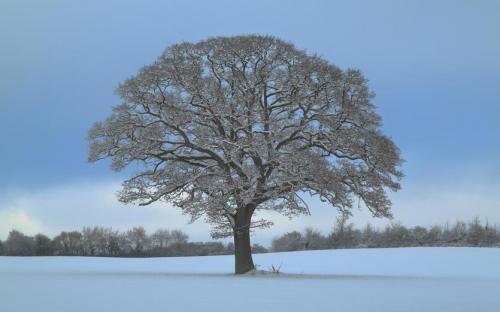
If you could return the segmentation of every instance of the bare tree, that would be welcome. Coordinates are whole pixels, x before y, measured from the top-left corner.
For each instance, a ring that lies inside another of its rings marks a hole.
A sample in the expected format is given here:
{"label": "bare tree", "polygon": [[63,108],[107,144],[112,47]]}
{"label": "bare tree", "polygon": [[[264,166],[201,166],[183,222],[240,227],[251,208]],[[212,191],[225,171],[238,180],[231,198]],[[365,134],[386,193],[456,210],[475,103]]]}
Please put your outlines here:
{"label": "bare tree", "polygon": [[80,232],[76,231],[67,232],[63,231],[58,236],[54,237],[53,242],[54,247],[56,255],[64,255],[69,256],[84,255],[83,238],[82,234]]}
{"label": "bare tree", "polygon": [[172,230],[170,234],[171,234],[171,243],[174,244],[185,244],[188,242],[189,236],[180,230]]}
{"label": "bare tree", "polygon": [[361,231],[354,228],[354,224],[350,223],[347,223],[348,219],[348,214],[343,212],[337,219],[336,223],[332,232],[329,237],[331,246],[334,248],[352,248],[358,246],[360,242],[362,236]]}
{"label": "bare tree", "polygon": [[375,247],[377,246],[378,230],[377,232],[369,222],[364,228],[361,235],[362,245],[359,247]]}
{"label": "bare tree", "polygon": [[141,255],[144,251],[149,250],[150,241],[145,229],[141,226],[135,227],[130,230],[128,230],[126,234],[126,238],[128,246],[128,250],[131,254],[136,256]]}
{"label": "bare tree", "polygon": [[399,152],[393,141],[380,132],[381,118],[374,112],[373,95],[360,71],[351,69],[343,71],[321,58],[296,49],[293,45],[273,37],[253,36],[219,37],[196,43],[182,43],[171,46],[151,65],[143,67],[136,76],[128,79],[118,87],[117,92],[123,101],[105,121],[96,123],[89,132],[89,161],[111,158],[113,170],[120,170],[133,163],[138,172],[123,184],[119,199],[124,203],[134,202],[145,205],[161,200],[172,203],[195,220],[203,216],[214,225],[212,235],[218,237],[233,235],[235,248],[235,273],[243,273],[254,269],[250,245],[250,229],[258,227],[267,227],[272,224],[265,220],[252,218],[258,209],[271,209],[290,216],[310,212],[301,196],[305,192],[319,197],[342,211],[348,211],[359,198],[376,217],[390,217],[390,202],[386,195],[386,188],[395,191],[400,188],[398,181],[401,177]]}
{"label": "bare tree", "polygon": [[281,252],[282,251],[287,251],[302,250],[306,249],[306,243],[304,238],[302,234],[298,231],[294,231],[285,234],[282,236],[272,241],[272,247],[273,251]]}
{"label": "bare tree", "polygon": [[16,230],[10,231],[6,241],[5,240],[6,254],[12,256],[30,256],[35,255],[34,249],[35,245],[34,238],[26,235]]}
{"label": "bare tree", "polygon": [[34,251],[36,256],[47,256],[52,255],[54,251],[54,247],[52,243],[52,240],[47,236],[43,234],[40,233],[34,236]]}
{"label": "bare tree", "polygon": [[318,231],[311,228],[306,228],[303,235],[305,242],[305,249],[313,250],[322,249],[326,249],[329,247],[328,244],[328,240],[319,232]]}
{"label": "bare tree", "polygon": [[473,246],[481,246],[482,242],[485,240],[486,232],[485,228],[481,223],[479,216],[476,216],[468,225],[468,229],[466,238],[465,239],[467,243]]}
{"label": "bare tree", "polygon": [[95,226],[96,227],[84,227],[82,230],[82,241],[83,251],[85,255],[94,256],[96,256],[100,254],[99,247],[99,239],[100,235],[99,231],[99,227]]}
{"label": "bare tree", "polygon": [[154,232],[151,236],[151,243],[154,248],[157,248],[162,249],[167,247],[172,241],[172,237],[169,229],[158,229],[158,230]]}

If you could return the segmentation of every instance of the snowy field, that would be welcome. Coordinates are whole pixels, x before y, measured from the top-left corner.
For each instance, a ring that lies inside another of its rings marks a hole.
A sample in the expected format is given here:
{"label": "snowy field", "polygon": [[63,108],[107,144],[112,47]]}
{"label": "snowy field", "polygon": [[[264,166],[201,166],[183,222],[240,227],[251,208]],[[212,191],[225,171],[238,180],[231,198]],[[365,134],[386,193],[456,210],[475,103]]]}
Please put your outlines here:
{"label": "snowy field", "polygon": [[400,248],[396,249],[367,249],[294,252],[255,255],[254,260],[261,270],[269,270],[272,266],[281,267],[282,274],[269,274],[250,276],[235,276],[231,274],[233,267],[233,256],[131,259],[64,257],[0,257],[0,312],[30,311],[38,312],[73,311],[251,311],[255,312],[266,311],[385,311],[454,311],[500,311],[500,249],[476,248]]}

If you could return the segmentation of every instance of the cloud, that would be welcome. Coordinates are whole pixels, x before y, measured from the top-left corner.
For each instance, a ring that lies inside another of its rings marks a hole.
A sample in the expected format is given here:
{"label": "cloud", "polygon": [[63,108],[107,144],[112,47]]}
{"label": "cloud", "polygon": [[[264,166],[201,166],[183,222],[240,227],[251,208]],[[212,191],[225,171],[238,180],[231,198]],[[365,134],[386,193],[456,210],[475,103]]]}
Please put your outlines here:
{"label": "cloud", "polygon": [[[190,225],[188,216],[182,214],[181,210],[163,202],[143,207],[132,205],[125,205],[117,201],[115,194],[120,187],[120,183],[115,181],[103,181],[95,183],[80,183],[38,190],[33,192],[13,192],[0,194],[0,239],[5,239],[10,229],[17,229],[31,235],[41,232],[53,236],[64,230],[76,230],[89,225],[112,227],[123,231],[132,227],[142,225],[150,232],[159,228],[182,229],[195,241],[204,241],[210,239],[209,233],[210,227],[201,219]],[[393,204],[394,221],[399,221],[408,226],[442,224],[448,221],[453,222],[458,219],[467,221],[479,215],[483,220],[487,218],[492,223],[500,224],[500,197],[498,193],[499,185],[489,180],[474,179],[485,182],[457,183],[443,187],[446,184],[426,183],[408,185],[400,192],[391,194]],[[274,212],[266,212],[261,215],[273,221],[275,225],[270,229],[255,231],[252,241],[269,246],[272,238],[290,231],[312,227],[318,229],[325,234],[329,233],[333,227],[338,214],[336,210],[314,198],[305,198],[311,209],[311,216],[300,216],[291,220]],[[372,218],[368,210],[356,206],[353,210],[354,215],[351,221],[360,227],[369,222],[380,228],[390,224],[389,220]]]}
{"label": "cloud", "polygon": [[115,194],[120,187],[119,182],[108,182],[82,183],[38,190],[34,192],[13,192],[6,194],[2,194],[0,202],[0,238],[4,238],[10,229],[16,228],[30,234],[43,230],[48,235],[57,235],[60,231],[80,229],[84,226],[95,225],[110,227],[122,230],[141,225],[150,231],[163,227],[172,228],[180,228],[189,233],[193,240],[208,240],[208,226],[202,222],[189,223],[189,217],[182,214],[180,210],[172,207],[164,202],[143,207],[135,205],[125,205],[117,201]]}
{"label": "cloud", "polygon": [[[115,181],[104,181],[95,183],[80,183],[43,189],[32,192],[15,192],[0,194],[0,216],[2,221],[0,225],[0,239],[5,239],[10,229],[17,229],[31,235],[42,232],[52,237],[63,231],[80,229],[84,226],[95,225],[111,227],[121,230],[126,230],[134,226],[142,225],[150,232],[162,227],[171,229],[178,228],[189,234],[191,240],[198,241],[210,240],[210,227],[201,219],[191,224],[189,216],[183,215],[181,210],[166,203],[159,203],[141,207],[134,205],[125,205],[117,201],[115,194],[120,188],[120,183]],[[314,227],[322,230],[326,233],[331,230],[336,218],[336,211],[333,207],[312,207],[313,214],[309,216],[300,216],[290,220],[286,217],[273,212],[265,212],[262,216],[276,223],[271,229],[257,230],[253,235],[253,241],[267,246],[275,236],[294,230],[301,230],[307,227]],[[316,205],[315,201],[311,200],[312,205]]]}
{"label": "cloud", "polygon": [[466,183],[451,183],[451,185],[436,183],[431,183],[405,190],[393,197],[394,206],[393,210],[397,220],[401,220],[404,224],[412,226],[421,224],[425,225],[434,224],[443,224],[447,222],[453,223],[457,220],[468,221],[477,216],[484,221],[487,219],[490,223],[500,224],[500,195],[498,191],[500,187],[499,183],[491,183],[487,181],[474,179]]}
{"label": "cloud", "polygon": [[35,219],[31,216],[24,210],[8,210],[4,211],[0,211],[0,237],[7,237],[9,231],[14,229],[22,232],[26,234],[33,235],[39,233],[45,232],[46,229],[40,221]]}

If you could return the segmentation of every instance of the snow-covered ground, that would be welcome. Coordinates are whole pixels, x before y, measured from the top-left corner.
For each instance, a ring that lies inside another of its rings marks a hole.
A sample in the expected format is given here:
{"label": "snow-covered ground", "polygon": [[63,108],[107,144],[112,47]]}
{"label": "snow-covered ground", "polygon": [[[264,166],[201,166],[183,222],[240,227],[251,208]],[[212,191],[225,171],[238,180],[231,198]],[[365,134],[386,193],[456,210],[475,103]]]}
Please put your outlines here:
{"label": "snow-covered ground", "polygon": [[280,267],[284,274],[274,275],[232,276],[233,256],[125,259],[113,258],[49,257],[0,257],[0,311],[10,312],[25,311],[47,312],[60,311],[208,311],[371,311],[441,311],[500,311],[500,249],[476,248],[400,248],[396,249],[369,249],[314,251],[281,253],[255,255],[254,260],[261,270],[270,270],[271,266]]}

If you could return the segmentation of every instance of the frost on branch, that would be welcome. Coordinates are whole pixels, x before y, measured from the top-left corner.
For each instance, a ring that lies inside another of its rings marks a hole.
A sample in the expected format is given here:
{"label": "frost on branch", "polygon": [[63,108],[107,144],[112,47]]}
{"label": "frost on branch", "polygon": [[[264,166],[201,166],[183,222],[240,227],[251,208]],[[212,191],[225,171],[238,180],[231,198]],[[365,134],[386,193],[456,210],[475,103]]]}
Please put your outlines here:
{"label": "frost on branch", "polygon": [[111,158],[113,169],[120,170],[133,163],[137,173],[124,183],[119,197],[122,202],[134,202],[144,205],[163,200],[178,206],[194,220],[203,217],[214,225],[212,234],[217,237],[236,231],[238,227],[250,228],[271,225],[264,220],[252,222],[251,217],[257,209],[272,209],[289,216],[309,212],[309,208],[298,196],[304,192],[317,196],[347,214],[356,199],[361,199],[374,216],[391,217],[390,203],[385,190],[398,190],[401,176],[399,150],[391,140],[380,132],[381,118],[374,112],[373,95],[360,71],[350,69],[343,71],[317,56],[309,55],[274,37],[252,36],[214,38],[197,43],[184,43],[171,46],[152,64],[142,68],[137,75],[125,81],[116,89],[123,101],[105,121],[95,124],[88,136],[90,143],[89,161]]}

